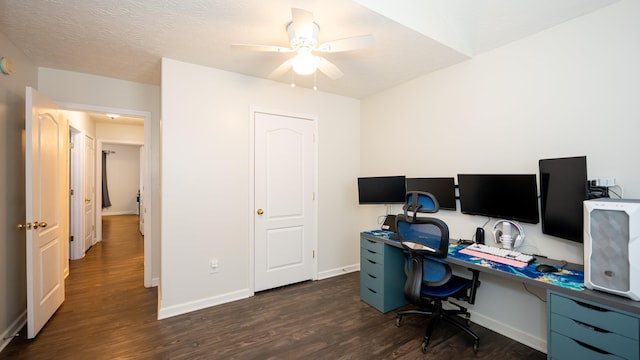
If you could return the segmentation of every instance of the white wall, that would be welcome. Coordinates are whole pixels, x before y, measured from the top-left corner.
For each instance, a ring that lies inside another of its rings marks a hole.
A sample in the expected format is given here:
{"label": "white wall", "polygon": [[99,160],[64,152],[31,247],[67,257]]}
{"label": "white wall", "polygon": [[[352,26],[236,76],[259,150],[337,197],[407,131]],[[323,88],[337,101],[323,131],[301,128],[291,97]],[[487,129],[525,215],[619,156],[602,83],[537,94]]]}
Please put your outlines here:
{"label": "white wall", "polygon": [[25,222],[25,164],[23,139],[25,126],[25,86],[37,88],[37,68],[0,32],[0,56],[8,58],[12,61],[14,70],[11,75],[0,75],[0,155],[0,205],[0,274],[0,297],[2,304],[0,311],[0,350],[4,347],[16,332],[26,323],[26,276],[25,233],[16,229],[16,224]]}
{"label": "white wall", "polygon": [[[423,77],[363,100],[361,127],[361,171],[365,175],[404,174],[411,176],[454,176],[459,173],[538,173],[538,160],[544,158],[587,155],[589,176],[598,177],[610,176],[623,186],[627,198],[640,198],[640,168],[636,165],[638,135],[640,131],[638,96],[640,92],[640,2],[627,0],[490,52],[463,63]],[[473,320],[542,350],[546,351],[546,306],[523,289],[522,285],[484,276],[475,307]],[[527,250],[578,263],[583,263],[582,245],[542,234],[540,225],[523,224],[527,237]],[[458,212],[442,211],[437,215],[449,223],[452,238],[471,238],[476,227],[487,221],[485,217],[463,215]],[[361,228],[376,227],[375,219],[384,208],[369,207],[363,210]]]}
{"label": "white wall", "polygon": [[[146,112],[151,114],[150,127],[151,143],[145,145],[153,156],[147,160],[151,163],[150,188],[152,205],[147,215],[151,220],[152,227],[149,235],[152,246],[151,278],[153,283],[157,283],[160,276],[160,148],[160,86],[144,84],[92,75],[48,68],[39,68],[38,74],[39,90],[50,98],[60,103],[87,105],[91,107],[103,107],[120,109],[137,112]],[[96,129],[98,141],[105,128],[99,124]],[[139,136],[139,131],[134,134],[126,132],[119,135],[126,137],[131,136]],[[96,161],[96,167],[101,166]],[[100,189],[96,189],[98,195]]]}
{"label": "white wall", "polygon": [[144,126],[106,123],[100,122],[96,124],[97,138],[101,141],[107,143],[129,143],[144,144]]}
{"label": "white wall", "polygon": [[[162,231],[162,268],[160,318],[165,317],[249,296],[253,287],[249,282],[249,268],[252,256],[249,252],[250,233],[249,220],[253,213],[249,207],[250,141],[249,114],[250,106],[318,116],[318,257],[319,277],[332,276],[348,268],[357,270],[359,259],[359,246],[355,180],[359,171],[359,101],[352,99],[237,74],[163,58],[162,71],[163,146]],[[219,273],[209,275],[209,259],[214,256],[219,259]]]}
{"label": "white wall", "polygon": [[103,151],[114,151],[106,156],[107,180],[109,195],[111,206],[102,209],[102,215],[138,214],[138,209],[137,194],[140,189],[140,146],[133,145],[113,144],[103,144]]}
{"label": "white wall", "polygon": [[67,116],[69,122],[69,126],[74,128],[83,133],[81,134],[87,135],[95,139],[96,137],[96,125],[93,119],[90,118],[87,113],[76,111],[65,111],[65,115]]}

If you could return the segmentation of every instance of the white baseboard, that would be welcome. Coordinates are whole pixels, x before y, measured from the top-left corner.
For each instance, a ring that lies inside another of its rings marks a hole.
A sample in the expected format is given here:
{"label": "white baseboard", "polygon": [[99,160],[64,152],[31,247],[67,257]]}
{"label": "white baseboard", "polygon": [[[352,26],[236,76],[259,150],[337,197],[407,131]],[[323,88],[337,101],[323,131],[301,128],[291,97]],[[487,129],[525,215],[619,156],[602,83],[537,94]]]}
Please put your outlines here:
{"label": "white baseboard", "polygon": [[[160,304],[158,314],[158,320],[180,315],[218,305],[247,298],[253,296],[254,294],[249,288],[222,295],[181,304],[163,308],[160,300]],[[319,273],[317,281],[353,272],[359,271],[361,265],[357,264],[326,271]],[[152,281],[155,287],[158,285],[159,280],[155,277]]]}
{"label": "white baseboard", "polygon": [[503,335],[532,348],[547,354],[547,340],[536,337],[517,329],[495,320],[482,314],[470,310],[471,316],[471,321],[479,325]]}
{"label": "white baseboard", "polygon": [[20,330],[26,325],[27,318],[26,309],[2,334],[2,340],[0,343],[0,352],[6,347]]}
{"label": "white baseboard", "polygon": [[351,265],[344,267],[333,269],[332,269],[318,273],[318,280],[328,279],[329,278],[353,272],[359,271],[360,269],[360,264],[354,264],[356,265]]}
{"label": "white baseboard", "polygon": [[247,298],[254,295],[248,288],[241,290],[213,297],[185,303],[164,308],[163,309],[161,300],[158,313],[158,320],[160,320],[175,316],[184,314],[195,311],[230,302]]}

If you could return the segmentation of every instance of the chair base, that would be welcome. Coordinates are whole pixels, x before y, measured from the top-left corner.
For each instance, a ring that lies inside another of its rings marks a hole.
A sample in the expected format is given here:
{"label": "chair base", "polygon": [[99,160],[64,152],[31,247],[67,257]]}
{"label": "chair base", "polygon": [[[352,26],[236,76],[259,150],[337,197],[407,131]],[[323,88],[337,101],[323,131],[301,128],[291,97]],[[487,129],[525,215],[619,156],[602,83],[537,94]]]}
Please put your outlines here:
{"label": "chair base", "polygon": [[410,315],[414,314],[428,316],[432,318],[429,323],[425,331],[421,348],[424,354],[426,351],[432,334],[438,322],[442,319],[455,326],[466,333],[474,339],[473,348],[474,353],[477,353],[479,346],[479,337],[471,329],[460,322],[459,315],[464,315],[467,323],[469,322],[470,313],[468,312],[466,308],[452,302],[449,303],[456,306],[460,309],[448,309],[446,310],[442,308],[442,300],[438,299],[433,302],[431,309],[417,310],[406,310],[398,312],[396,318],[396,325],[400,328],[403,315]]}

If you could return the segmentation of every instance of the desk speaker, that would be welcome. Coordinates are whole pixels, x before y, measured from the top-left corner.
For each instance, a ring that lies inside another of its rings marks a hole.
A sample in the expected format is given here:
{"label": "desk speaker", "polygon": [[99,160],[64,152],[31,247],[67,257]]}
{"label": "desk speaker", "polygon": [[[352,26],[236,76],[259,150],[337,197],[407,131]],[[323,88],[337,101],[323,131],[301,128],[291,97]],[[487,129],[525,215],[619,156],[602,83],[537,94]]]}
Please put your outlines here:
{"label": "desk speaker", "polygon": [[584,283],[587,288],[599,290],[627,297],[636,301],[640,301],[640,200],[604,199],[584,201]]}

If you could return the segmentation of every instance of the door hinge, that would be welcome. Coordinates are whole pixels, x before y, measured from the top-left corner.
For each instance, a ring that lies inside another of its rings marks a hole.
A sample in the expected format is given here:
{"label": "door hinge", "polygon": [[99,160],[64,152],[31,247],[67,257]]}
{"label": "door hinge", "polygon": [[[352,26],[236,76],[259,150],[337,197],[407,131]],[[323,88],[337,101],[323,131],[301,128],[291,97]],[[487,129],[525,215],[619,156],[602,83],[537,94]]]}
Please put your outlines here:
{"label": "door hinge", "polygon": [[312,192],[312,200],[315,200],[315,192]]}
{"label": "door hinge", "polygon": [[315,250],[313,250],[312,253],[312,258],[316,259],[315,258]]}
{"label": "door hinge", "polygon": [[74,189],[70,189],[70,195],[73,196],[74,194]]}
{"label": "door hinge", "polygon": [[70,144],[70,148],[69,146],[70,149],[74,149],[74,144],[72,141]]}
{"label": "door hinge", "polygon": [[74,241],[74,237],[72,234],[70,237],[70,242],[73,242]]}

